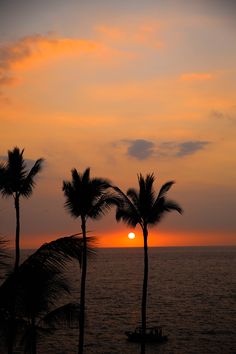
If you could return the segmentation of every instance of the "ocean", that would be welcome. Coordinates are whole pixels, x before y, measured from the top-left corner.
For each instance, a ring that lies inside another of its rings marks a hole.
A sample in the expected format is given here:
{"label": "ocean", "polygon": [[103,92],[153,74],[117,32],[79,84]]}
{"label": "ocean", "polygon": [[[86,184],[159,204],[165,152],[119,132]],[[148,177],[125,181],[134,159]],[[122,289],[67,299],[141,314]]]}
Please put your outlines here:
{"label": "ocean", "polygon": [[[147,344],[146,353],[151,354],[236,354],[236,247],[173,247],[169,248],[149,248],[149,274],[147,316],[148,326],[161,325],[164,333],[168,335],[169,339],[166,344]],[[128,330],[132,330],[140,323],[141,311],[140,313],[143,275],[143,250],[139,247],[126,249],[97,249],[95,256],[90,257],[88,262],[86,306],[85,354],[131,354],[140,353],[140,345],[128,342],[124,333]],[[53,334],[41,338],[38,347],[38,354],[77,354],[78,329],[71,329],[59,329]],[[74,285],[79,284],[79,267],[73,263],[68,269],[67,273]],[[70,299],[61,299],[61,303],[69,300],[76,301],[79,297],[79,291],[75,289]]]}

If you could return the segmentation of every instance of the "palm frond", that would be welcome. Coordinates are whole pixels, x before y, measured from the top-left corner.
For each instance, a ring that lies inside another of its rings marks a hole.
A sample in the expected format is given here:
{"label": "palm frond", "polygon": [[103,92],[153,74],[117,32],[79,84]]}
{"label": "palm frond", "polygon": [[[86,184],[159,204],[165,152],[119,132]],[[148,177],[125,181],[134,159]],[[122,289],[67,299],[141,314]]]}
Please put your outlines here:
{"label": "palm frond", "polygon": [[141,220],[139,212],[139,210],[129,197],[118,187],[114,186],[112,187],[117,194],[119,198],[119,201],[117,206],[116,215],[116,219],[118,222],[122,220],[128,225],[134,227],[139,223],[140,224],[141,224]]}
{"label": "palm frond", "polygon": [[177,202],[170,200],[166,200],[165,204],[164,206],[166,211],[170,212],[172,211],[176,211],[180,214],[184,213],[183,212],[183,209],[182,208]]}
{"label": "palm frond", "polygon": [[[68,261],[73,259],[79,261],[80,265],[81,263],[83,250],[83,246],[84,242],[82,237],[77,237],[81,235],[82,234],[75,234],[70,236],[62,237],[48,243],[43,244],[37,251],[26,260],[23,264],[23,266],[25,262],[37,261],[48,269],[51,267],[56,270],[57,269],[64,268]],[[92,246],[95,239],[92,237],[87,237],[86,243],[88,248],[87,250],[88,254],[94,253]]]}
{"label": "palm frond", "polygon": [[133,188],[129,188],[127,192],[127,196],[131,199],[132,202],[135,206],[137,210],[140,210],[140,202],[138,192],[137,190]]}
{"label": "palm frond", "polygon": [[[43,314],[47,313],[48,311],[63,294],[70,292],[70,288],[67,281],[63,276],[62,272],[68,261],[74,259],[81,262],[83,249],[83,239],[74,234],[72,236],[60,238],[42,246],[33,254],[29,257],[21,264],[17,273],[11,273],[0,287],[0,309],[6,313],[10,311],[14,302],[18,316],[41,318]],[[87,242],[89,246],[88,251],[89,254],[94,253],[90,246],[94,239],[88,236]]]}
{"label": "palm frond", "polygon": [[161,198],[161,197],[165,196],[165,195],[169,190],[175,182],[174,181],[171,181],[167,182],[162,186],[160,190],[157,198]]}
{"label": "palm frond", "polygon": [[44,268],[39,268],[39,265],[36,266],[32,264],[22,269],[20,273],[18,278],[17,297],[17,308],[18,314],[22,317],[33,318],[31,317],[39,318],[49,310],[60,298],[66,294],[70,293],[70,287],[67,280],[63,276],[60,272],[52,272],[51,269],[47,270]]}
{"label": "palm frond", "polygon": [[96,191],[100,194],[107,190],[107,189],[111,187],[111,183],[108,179],[100,178],[92,178],[91,180],[91,184],[93,191]]}
{"label": "palm frond", "polygon": [[139,194],[140,212],[145,220],[148,216],[153,205],[155,200],[155,196],[154,192],[153,185],[155,179],[154,174],[147,174],[145,179],[141,174],[138,175],[139,189]]}
{"label": "palm frond", "polygon": [[80,304],[78,303],[69,303],[55,309],[49,313],[44,316],[40,322],[41,323],[45,326],[54,327],[54,326],[59,324],[61,329],[61,327],[64,323],[65,327],[78,327],[79,323],[80,308]]}
{"label": "palm frond", "polygon": [[21,191],[20,190],[21,195],[27,198],[31,195],[33,191],[33,187],[35,186],[35,182],[34,178],[42,169],[42,165],[44,160],[45,159],[41,158],[37,160],[36,161],[34,165],[29,172],[22,182]]}
{"label": "palm frond", "polygon": [[109,192],[102,195],[96,200],[94,205],[92,205],[91,209],[88,211],[87,216],[91,218],[97,220],[103,216],[108,212],[109,212],[112,206],[116,206],[120,205],[120,197],[113,193],[109,193]]}
{"label": "palm frond", "polygon": [[180,214],[182,213],[182,209],[176,202],[166,199],[166,197],[161,197],[155,201],[154,205],[148,219],[148,223],[152,225],[154,225],[160,222],[166,214],[166,213],[170,212],[175,211],[179,212]]}
{"label": "palm frond", "polygon": [[78,192],[78,190],[75,186],[75,181],[74,178],[72,183],[68,181],[63,181],[63,187],[62,189],[66,198],[65,204],[64,204],[66,209],[70,212],[71,215],[75,218],[79,217],[81,214],[80,196]]}
{"label": "palm frond", "polygon": [[71,170],[72,178],[72,185],[75,190],[80,188],[82,183],[82,177],[79,172],[75,169],[73,169]]}
{"label": "palm frond", "polygon": [[86,168],[83,174],[81,174],[81,183],[84,184],[88,184],[90,180],[90,168]]}
{"label": "palm frond", "polygon": [[118,222],[122,220],[123,222],[129,226],[131,226],[135,228],[137,224],[141,224],[141,222],[137,214],[134,214],[132,209],[123,209],[117,208],[116,215],[116,219]]}

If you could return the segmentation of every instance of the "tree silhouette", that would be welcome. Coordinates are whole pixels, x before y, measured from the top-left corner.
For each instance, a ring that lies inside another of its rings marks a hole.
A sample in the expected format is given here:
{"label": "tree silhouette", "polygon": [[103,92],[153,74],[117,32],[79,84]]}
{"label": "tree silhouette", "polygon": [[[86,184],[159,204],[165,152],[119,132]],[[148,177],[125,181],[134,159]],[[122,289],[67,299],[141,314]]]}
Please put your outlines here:
{"label": "tree silhouette", "polygon": [[79,320],[80,324],[79,341],[79,348],[78,353],[83,354],[84,334],[85,299],[86,291],[86,282],[87,260],[87,220],[90,218],[96,220],[102,217],[116,201],[117,198],[109,191],[110,183],[108,180],[101,178],[90,178],[90,170],[88,167],[82,174],[78,173],[76,169],[72,169],[72,181],[63,181],[63,189],[66,199],[65,206],[66,208],[74,218],[80,218],[81,222],[82,235],[84,239],[82,261],[81,281],[80,296],[80,316]]}
{"label": "tree silhouette", "polygon": [[[37,338],[48,333],[48,328],[53,329],[55,323],[62,321],[70,324],[75,321],[79,311],[79,304],[75,303],[68,303],[60,307],[56,307],[57,300],[61,298],[63,294],[68,293],[70,290],[68,283],[64,277],[63,273],[69,261],[73,259],[77,260],[81,264],[84,240],[81,237],[73,236],[64,237],[43,245],[33,254],[24,261],[19,267],[18,272],[14,272],[10,274],[0,288],[0,309],[1,317],[0,321],[2,334],[6,339],[6,346],[13,348],[13,343],[9,343],[12,339],[12,326],[14,326],[14,333],[22,336],[22,342],[25,348],[25,353],[30,354],[36,354],[37,350]],[[14,324],[11,315],[12,309],[12,302],[15,309]],[[87,238],[87,244],[92,245],[92,238]],[[90,245],[88,248],[89,255],[92,251]],[[14,338],[15,343],[17,338]]]}
{"label": "tree silhouette", "polygon": [[127,194],[123,193],[118,187],[114,187],[115,191],[119,194],[122,199],[122,203],[117,207],[116,216],[117,221],[121,220],[128,225],[134,227],[139,224],[143,232],[144,246],[144,273],[142,297],[141,315],[142,323],[142,336],[141,353],[144,354],[145,352],[146,320],[146,307],[147,297],[148,275],[148,230],[149,226],[153,226],[160,222],[163,217],[167,212],[176,211],[182,214],[182,209],[176,202],[166,199],[166,194],[175,182],[172,181],[168,182],[163,185],[156,196],[153,185],[155,179],[154,174],[147,174],[145,178],[140,173],[138,176],[139,190],[132,188],[128,189]]}
{"label": "tree silhouette", "polygon": [[35,183],[35,176],[41,171],[43,159],[41,158],[36,161],[33,166],[28,172],[26,162],[23,157],[24,149],[22,151],[16,146],[12,151],[8,150],[8,158],[6,162],[0,164],[0,190],[3,197],[8,197],[12,196],[14,199],[14,203],[16,215],[16,221],[15,244],[15,264],[14,268],[15,272],[18,270],[20,261],[20,197],[29,198],[32,194]]}

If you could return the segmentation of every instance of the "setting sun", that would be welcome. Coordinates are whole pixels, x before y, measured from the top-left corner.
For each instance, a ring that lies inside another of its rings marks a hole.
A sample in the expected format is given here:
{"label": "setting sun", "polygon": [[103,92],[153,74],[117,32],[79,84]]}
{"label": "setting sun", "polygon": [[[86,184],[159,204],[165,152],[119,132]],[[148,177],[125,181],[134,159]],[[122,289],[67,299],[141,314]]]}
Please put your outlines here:
{"label": "setting sun", "polygon": [[136,237],[134,233],[132,232],[131,231],[128,235],[128,237],[131,241],[132,240]]}

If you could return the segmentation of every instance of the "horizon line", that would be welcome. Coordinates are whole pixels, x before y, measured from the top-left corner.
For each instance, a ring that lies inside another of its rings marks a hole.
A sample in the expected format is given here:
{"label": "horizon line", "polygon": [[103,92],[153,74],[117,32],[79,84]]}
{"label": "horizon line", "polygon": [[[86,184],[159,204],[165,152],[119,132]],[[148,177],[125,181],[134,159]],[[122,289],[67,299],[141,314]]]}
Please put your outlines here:
{"label": "horizon line", "polygon": [[[236,244],[219,244],[215,245],[185,245],[179,246],[181,245],[165,246],[149,246],[148,248],[190,248],[206,248],[225,247],[236,247]],[[143,246],[118,246],[120,247],[112,246],[114,247],[110,246],[100,247],[98,246],[93,248],[102,249],[143,249]],[[33,248],[34,247],[22,247],[21,250],[32,250],[39,249],[41,246]],[[9,250],[14,250],[14,248],[9,248]]]}

